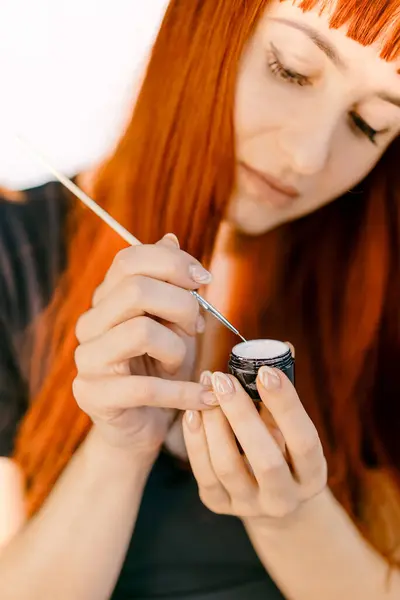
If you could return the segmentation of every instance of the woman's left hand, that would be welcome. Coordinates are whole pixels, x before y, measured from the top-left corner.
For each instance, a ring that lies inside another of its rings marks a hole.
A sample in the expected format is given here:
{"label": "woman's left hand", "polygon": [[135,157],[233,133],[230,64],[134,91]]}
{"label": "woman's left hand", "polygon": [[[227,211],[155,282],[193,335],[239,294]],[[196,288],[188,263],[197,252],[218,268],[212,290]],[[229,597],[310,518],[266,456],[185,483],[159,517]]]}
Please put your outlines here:
{"label": "woman's left hand", "polygon": [[[262,517],[281,520],[292,514],[324,489],[327,483],[327,467],[318,433],[302,405],[294,387],[285,375],[278,370],[262,367],[256,380],[262,403],[260,414],[253,402],[234,377],[220,373],[203,372],[202,383],[212,384],[221,406],[209,412],[203,413],[188,411],[183,420],[184,435],[188,454],[194,475],[198,483],[200,496],[204,504],[215,513],[235,515],[241,518],[257,518]],[[243,450],[243,456],[238,449],[237,440]]]}

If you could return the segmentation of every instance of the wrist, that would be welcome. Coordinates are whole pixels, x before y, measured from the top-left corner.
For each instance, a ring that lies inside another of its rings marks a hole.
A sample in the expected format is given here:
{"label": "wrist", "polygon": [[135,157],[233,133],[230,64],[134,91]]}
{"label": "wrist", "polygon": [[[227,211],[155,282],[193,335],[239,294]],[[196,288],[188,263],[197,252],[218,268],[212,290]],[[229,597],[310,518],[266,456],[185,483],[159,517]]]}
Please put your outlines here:
{"label": "wrist", "polygon": [[151,450],[139,449],[132,446],[121,447],[110,444],[104,437],[97,426],[94,424],[87,438],[83,452],[86,458],[91,464],[95,463],[101,467],[102,471],[108,471],[111,475],[129,477],[133,477],[142,476],[146,478],[158,456],[159,452],[155,450]]}
{"label": "wrist", "polygon": [[319,494],[302,504],[292,513],[282,518],[272,518],[265,516],[243,519],[243,522],[247,529],[259,532],[263,534],[272,536],[275,534],[282,535],[283,532],[289,532],[309,527],[317,523],[331,518],[333,509],[338,505],[327,486]]}

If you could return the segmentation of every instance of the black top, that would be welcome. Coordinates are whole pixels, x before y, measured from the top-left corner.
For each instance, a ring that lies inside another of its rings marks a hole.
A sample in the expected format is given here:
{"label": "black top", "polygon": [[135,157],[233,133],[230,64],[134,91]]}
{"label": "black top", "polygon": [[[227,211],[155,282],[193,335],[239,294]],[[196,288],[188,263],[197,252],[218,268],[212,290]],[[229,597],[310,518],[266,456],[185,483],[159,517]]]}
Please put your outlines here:
{"label": "black top", "polygon": [[[163,453],[156,462],[148,480],[133,537],[112,600],[149,599],[178,600],[282,600],[282,596],[262,566],[239,519],[212,514],[200,501],[196,482],[190,471],[182,470],[171,457]],[[28,400],[26,367],[21,357],[26,354],[26,328],[47,303],[63,268],[64,252],[63,226],[68,209],[69,197],[59,183],[49,183],[26,192],[26,200],[22,203],[0,200],[0,456],[11,456],[17,426],[24,414]]]}

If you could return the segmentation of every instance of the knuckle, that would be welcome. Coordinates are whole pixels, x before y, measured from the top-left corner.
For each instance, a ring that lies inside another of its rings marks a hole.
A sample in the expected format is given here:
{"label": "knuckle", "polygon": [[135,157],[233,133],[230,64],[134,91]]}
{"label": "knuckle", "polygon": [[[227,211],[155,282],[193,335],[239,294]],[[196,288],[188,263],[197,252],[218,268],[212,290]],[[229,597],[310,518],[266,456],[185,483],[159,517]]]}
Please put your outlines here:
{"label": "knuckle", "polygon": [[136,247],[129,247],[121,250],[115,255],[112,266],[111,268],[115,268],[120,275],[125,275],[129,274],[132,270],[132,264],[135,259],[136,251]]}
{"label": "knuckle", "polygon": [[86,327],[87,321],[87,313],[83,313],[78,319],[76,323],[75,330],[75,335],[79,343],[81,343],[86,339],[87,335]]}
{"label": "knuckle", "polygon": [[74,397],[78,406],[85,412],[85,408],[87,403],[88,393],[88,385],[86,380],[81,377],[77,376],[73,381],[72,385],[72,389]]}
{"label": "knuckle", "polygon": [[94,307],[99,303],[101,296],[103,288],[103,283],[101,283],[95,290],[92,296],[92,306]]}
{"label": "knuckle", "polygon": [[141,307],[146,293],[146,280],[143,276],[137,275],[129,278],[127,285],[127,292],[130,298],[130,304],[135,307]]}
{"label": "knuckle", "polygon": [[143,252],[143,246],[131,246],[128,248],[124,248],[118,252],[115,256],[110,270],[112,269],[116,271],[117,273],[123,277],[132,273],[133,269],[133,265],[137,263],[140,253]]}
{"label": "knuckle", "polygon": [[83,370],[83,369],[85,362],[85,351],[82,345],[78,345],[74,353],[74,359],[77,370],[79,371]]}
{"label": "knuckle", "polygon": [[177,282],[180,286],[183,282],[187,282],[191,281],[189,269],[191,262],[190,257],[186,253],[181,250],[173,249],[168,249],[168,255],[166,258],[166,269],[169,275],[169,280],[172,282]]}
{"label": "knuckle", "polygon": [[215,513],[220,514],[224,513],[224,500],[221,495],[218,483],[205,482],[199,489],[199,496],[202,503],[210,510]]}
{"label": "knuckle", "polygon": [[199,497],[203,505],[210,510],[213,510],[213,504],[210,497],[208,493],[204,488],[200,488],[199,493]]}
{"label": "knuckle", "polygon": [[113,405],[109,404],[105,404],[105,405],[101,407],[101,409],[99,413],[99,418],[104,422],[102,423],[111,424],[115,424],[116,419],[122,414],[122,410],[116,409]]}
{"label": "knuckle", "polygon": [[185,360],[187,353],[187,348],[184,341],[177,335],[174,335],[171,350],[171,357],[173,357],[173,363],[179,365],[183,364]]}
{"label": "knuckle", "polygon": [[306,459],[312,459],[322,451],[320,439],[317,431],[313,428],[308,434],[298,438],[294,444],[293,444],[296,454]]}
{"label": "knuckle", "polygon": [[308,486],[310,489],[312,495],[318,493],[326,486],[328,478],[328,472],[327,463],[325,459],[321,460],[315,467],[310,474],[309,482]]}
{"label": "knuckle", "polygon": [[137,345],[140,347],[148,347],[152,340],[154,336],[154,322],[151,318],[144,316],[133,319],[131,325],[133,329],[133,335],[135,336]]}
{"label": "knuckle", "polygon": [[260,465],[260,468],[258,469],[259,475],[263,480],[270,481],[274,479],[279,478],[282,473],[282,471],[286,464],[286,462],[282,455],[282,458],[278,457],[271,458],[267,461]]}
{"label": "knuckle", "polygon": [[187,267],[187,261],[185,256],[183,252],[179,250],[172,251],[170,248],[169,252],[169,256],[171,275],[181,275],[183,272],[186,276],[188,270]]}
{"label": "knuckle", "polygon": [[236,481],[237,477],[237,473],[239,473],[241,468],[241,461],[236,459],[237,460],[222,461],[215,465],[215,470],[218,477],[221,481],[226,483]]}
{"label": "knuckle", "polygon": [[201,484],[200,488],[200,492],[204,497],[208,499],[217,493],[219,488],[219,485],[217,481],[212,479],[209,480],[205,479]]}

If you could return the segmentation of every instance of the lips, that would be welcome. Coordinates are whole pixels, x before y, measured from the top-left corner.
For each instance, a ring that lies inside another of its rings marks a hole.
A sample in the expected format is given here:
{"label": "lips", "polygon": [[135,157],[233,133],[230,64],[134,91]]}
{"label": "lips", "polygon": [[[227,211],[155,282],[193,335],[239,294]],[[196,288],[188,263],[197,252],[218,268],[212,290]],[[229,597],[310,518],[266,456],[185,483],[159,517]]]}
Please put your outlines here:
{"label": "lips", "polygon": [[251,167],[243,162],[238,163],[247,173],[274,190],[287,197],[292,199],[296,198],[300,195],[298,190],[291,186],[287,186],[272,176],[263,172],[257,170]]}

